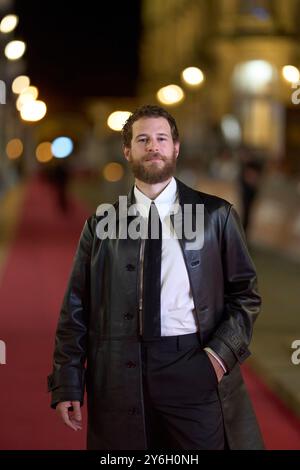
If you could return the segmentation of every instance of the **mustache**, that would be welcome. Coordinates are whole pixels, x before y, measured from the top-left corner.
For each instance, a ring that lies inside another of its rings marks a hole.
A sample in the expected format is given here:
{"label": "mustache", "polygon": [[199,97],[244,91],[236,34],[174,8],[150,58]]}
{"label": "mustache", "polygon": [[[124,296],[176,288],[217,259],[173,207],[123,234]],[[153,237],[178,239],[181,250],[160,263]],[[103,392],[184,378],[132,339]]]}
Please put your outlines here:
{"label": "mustache", "polygon": [[157,151],[156,153],[148,154],[142,159],[145,161],[149,161],[153,159],[154,158],[159,158],[163,161],[165,161],[165,157],[159,153]]}

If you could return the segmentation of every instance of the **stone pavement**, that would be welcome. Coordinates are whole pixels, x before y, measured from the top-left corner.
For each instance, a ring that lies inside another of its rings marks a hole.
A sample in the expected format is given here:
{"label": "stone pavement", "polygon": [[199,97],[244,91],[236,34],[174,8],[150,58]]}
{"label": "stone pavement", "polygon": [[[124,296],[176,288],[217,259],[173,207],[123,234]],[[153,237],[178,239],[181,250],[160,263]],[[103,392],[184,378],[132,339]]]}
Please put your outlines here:
{"label": "stone pavement", "polygon": [[251,252],[257,268],[260,292],[263,300],[263,305],[261,313],[256,322],[251,347],[252,355],[248,360],[253,369],[277,395],[285,402],[287,406],[300,416],[300,364],[296,365],[292,363],[291,357],[294,350],[291,346],[294,340],[300,340],[300,303],[299,299],[300,289],[300,262],[294,262],[270,250],[252,247]]}

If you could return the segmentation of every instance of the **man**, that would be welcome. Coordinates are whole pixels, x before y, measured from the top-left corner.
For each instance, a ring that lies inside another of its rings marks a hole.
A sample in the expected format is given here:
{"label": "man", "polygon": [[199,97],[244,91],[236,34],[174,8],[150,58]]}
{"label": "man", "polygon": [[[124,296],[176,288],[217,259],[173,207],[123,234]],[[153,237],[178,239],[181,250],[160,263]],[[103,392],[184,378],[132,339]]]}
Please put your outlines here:
{"label": "man", "polygon": [[[75,430],[81,429],[81,407],[86,383],[88,406],[88,449],[108,450],[175,449],[261,449],[263,445],[254,414],[244,385],[239,366],[250,354],[248,347],[261,302],[256,286],[256,273],[248,252],[239,219],[233,207],[223,199],[193,190],[174,177],[179,150],[178,130],[174,118],[162,108],[148,105],[137,109],[123,127],[124,154],[135,176],[135,184],[126,198],[126,218],[117,202],[112,210],[90,217],[84,227],[75,257],[73,269],[61,311],[56,337],[53,374],[47,379],[52,393],[52,405],[66,424]],[[204,209],[204,225],[197,229],[198,244],[194,244],[182,227],[184,221],[190,218],[195,227],[199,207]],[[147,236],[120,237],[120,226],[129,232],[136,219],[147,221]],[[108,226],[113,219],[117,227],[104,237],[102,221]],[[152,237],[152,229],[156,227],[156,237]],[[173,228],[173,237],[165,234]]]}

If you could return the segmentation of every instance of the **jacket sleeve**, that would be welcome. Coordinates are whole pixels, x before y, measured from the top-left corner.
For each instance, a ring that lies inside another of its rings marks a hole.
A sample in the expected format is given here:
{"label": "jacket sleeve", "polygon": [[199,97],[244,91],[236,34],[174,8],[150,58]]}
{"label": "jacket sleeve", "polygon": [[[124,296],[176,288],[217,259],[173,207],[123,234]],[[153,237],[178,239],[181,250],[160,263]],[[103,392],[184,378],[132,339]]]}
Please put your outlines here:
{"label": "jacket sleeve", "polygon": [[251,340],[254,323],[260,310],[261,302],[261,298],[258,292],[256,271],[247,247],[245,234],[238,215],[234,207],[230,205],[224,227],[222,242],[222,259],[224,278],[224,310],[223,319],[217,328],[207,346],[217,353],[224,362],[227,369],[227,374],[233,368],[237,361],[241,363],[251,354],[248,347]]}
{"label": "jacket sleeve", "polygon": [[85,373],[86,347],[89,310],[90,259],[93,236],[89,218],[84,225],[74,258],[73,265],[67,288],[64,297],[56,332],[55,343],[53,369],[52,374],[48,376],[48,391],[52,391],[51,407],[55,408],[58,402],[64,401],[79,400],[83,404],[84,389],[85,383],[84,377]]}

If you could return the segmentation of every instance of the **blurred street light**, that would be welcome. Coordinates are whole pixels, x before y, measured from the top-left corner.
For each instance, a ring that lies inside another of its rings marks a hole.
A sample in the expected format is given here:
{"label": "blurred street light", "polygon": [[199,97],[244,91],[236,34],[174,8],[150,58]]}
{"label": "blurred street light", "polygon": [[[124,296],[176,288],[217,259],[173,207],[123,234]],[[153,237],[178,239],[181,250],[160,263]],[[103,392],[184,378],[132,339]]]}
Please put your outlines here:
{"label": "blurred street light", "polygon": [[252,60],[236,65],[234,70],[233,77],[233,81],[235,88],[241,92],[252,93],[258,94],[266,92],[266,91],[274,81],[276,75],[276,71],[272,64],[264,60]]}
{"label": "blurred street light", "polygon": [[30,83],[30,78],[24,75],[19,75],[21,76],[16,77],[13,82],[12,85],[12,89],[13,93],[18,94],[22,93],[25,89],[29,87]]}
{"label": "blurred street light", "polygon": [[42,101],[38,101],[33,100],[26,102],[22,107],[20,112],[22,120],[34,122],[41,120],[45,115],[47,111],[47,109],[46,104]]}
{"label": "blurred street light", "polygon": [[131,112],[127,111],[116,111],[112,113],[111,113],[107,120],[107,124],[109,128],[115,131],[121,131],[123,127],[123,126],[131,114]]}
{"label": "blurred street light", "polygon": [[20,59],[23,55],[26,49],[26,45],[23,41],[15,40],[11,41],[6,45],[5,50],[5,56],[10,60],[16,60]]}
{"label": "blurred street light", "polygon": [[52,142],[51,149],[53,156],[57,158],[65,158],[67,157],[72,153],[73,149],[73,141],[68,137],[63,136],[57,138]]}
{"label": "blurred street light", "polygon": [[21,111],[22,107],[27,103],[31,101],[35,101],[38,96],[38,90],[37,88],[33,86],[29,86],[20,94],[17,100],[16,105],[18,111]]}
{"label": "blurred street light", "polygon": [[241,128],[239,122],[235,116],[233,115],[224,115],[221,121],[221,128],[224,136],[227,141],[228,142],[233,145],[237,145],[241,143],[242,135],[242,133]]}
{"label": "blurred street light", "polygon": [[300,73],[297,67],[291,65],[287,65],[282,68],[282,74],[285,80],[290,83],[295,83],[299,81],[300,77]]}
{"label": "blurred street light", "polygon": [[172,105],[176,104],[180,102],[184,99],[184,93],[182,89],[177,85],[171,84],[169,85],[164,87],[158,90],[157,95],[158,100],[163,104],[166,105]]}
{"label": "blurred street light", "polygon": [[37,160],[41,163],[45,163],[49,161],[53,158],[53,156],[51,148],[52,146],[50,142],[43,142],[39,144],[36,149],[36,156]]}
{"label": "blurred street light", "polygon": [[195,67],[189,67],[183,70],[181,75],[184,82],[189,85],[194,87],[198,86],[202,84],[205,78],[203,73],[199,68]]}
{"label": "blurred street light", "polygon": [[17,138],[13,139],[12,139],[7,143],[6,148],[6,153],[9,159],[12,160],[19,158],[23,152],[23,144],[21,140]]}
{"label": "blurred street light", "polygon": [[124,175],[124,171],[122,165],[116,162],[112,162],[107,164],[106,164],[103,170],[103,175],[106,180],[110,182],[116,182],[120,180],[123,176]]}
{"label": "blurred street light", "polygon": [[18,16],[17,16],[13,14],[8,14],[10,15],[7,15],[1,20],[0,25],[0,32],[3,33],[9,33],[13,31],[15,29],[17,25],[19,20]]}

